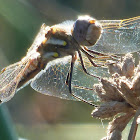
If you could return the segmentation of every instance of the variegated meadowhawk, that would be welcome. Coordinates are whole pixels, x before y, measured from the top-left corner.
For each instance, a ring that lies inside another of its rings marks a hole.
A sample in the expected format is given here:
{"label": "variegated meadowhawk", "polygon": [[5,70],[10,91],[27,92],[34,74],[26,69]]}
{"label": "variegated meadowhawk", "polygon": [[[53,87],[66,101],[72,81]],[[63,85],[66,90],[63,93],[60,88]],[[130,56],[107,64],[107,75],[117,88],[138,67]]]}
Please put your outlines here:
{"label": "variegated meadowhawk", "polygon": [[86,102],[91,101],[97,101],[96,97],[93,93],[93,91],[87,90],[84,88],[78,88],[78,86],[92,88],[93,83],[97,82],[100,77],[108,75],[107,70],[101,67],[105,63],[104,59],[111,59],[117,56],[111,54],[118,54],[122,53],[138,51],[140,44],[140,16],[128,19],[120,20],[97,20],[88,16],[81,16],[75,21],[66,21],[60,24],[52,26],[47,26],[43,24],[39,32],[32,45],[29,49],[25,57],[20,61],[5,68],[1,71],[0,76],[0,100],[2,103],[7,101],[11,99],[17,91],[30,83],[31,87],[37,91],[44,94],[61,98],[65,99],[76,100],[75,98],[79,99]]}

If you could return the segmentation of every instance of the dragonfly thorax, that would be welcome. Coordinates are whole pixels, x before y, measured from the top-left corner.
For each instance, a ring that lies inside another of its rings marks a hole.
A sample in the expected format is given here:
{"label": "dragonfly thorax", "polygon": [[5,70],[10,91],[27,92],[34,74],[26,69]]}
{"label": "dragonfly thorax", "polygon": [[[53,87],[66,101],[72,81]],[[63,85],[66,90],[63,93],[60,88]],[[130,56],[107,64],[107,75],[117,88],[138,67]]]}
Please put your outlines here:
{"label": "dragonfly thorax", "polygon": [[56,29],[56,27],[55,26],[51,28],[50,32],[46,36],[46,41],[43,41],[43,42],[40,46],[37,51],[40,53],[41,58],[44,64],[45,62],[46,64],[51,61],[58,58],[63,58],[63,57],[75,54],[76,50],[77,52],[77,48],[76,46],[78,45],[76,41],[71,34],[67,34],[67,31],[62,28],[61,29],[61,25],[59,25],[60,27]]}

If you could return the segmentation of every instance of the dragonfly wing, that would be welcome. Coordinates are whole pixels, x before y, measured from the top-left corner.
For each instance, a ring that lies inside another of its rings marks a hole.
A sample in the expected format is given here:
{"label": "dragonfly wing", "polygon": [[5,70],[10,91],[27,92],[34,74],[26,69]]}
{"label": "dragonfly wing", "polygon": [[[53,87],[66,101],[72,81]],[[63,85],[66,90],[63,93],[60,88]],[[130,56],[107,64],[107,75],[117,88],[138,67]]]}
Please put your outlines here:
{"label": "dragonfly wing", "polygon": [[65,83],[66,77],[69,70],[70,62],[70,56],[68,59],[68,56],[66,60],[62,61],[62,59],[58,59],[56,63],[56,61],[49,62],[46,67],[45,70],[43,70],[37,75],[35,77],[32,81],[31,83],[31,87],[35,90],[39,92],[44,94],[61,98],[66,99],[74,99],[69,93],[68,87]]}
{"label": "dragonfly wing", "polygon": [[[99,82],[100,81],[96,78],[88,75],[84,72],[82,67],[80,63],[81,62],[77,62],[77,63],[74,68],[73,78],[72,82],[73,90],[74,94],[80,97],[85,100],[90,102],[91,101],[95,103],[99,102],[99,100],[94,88],[93,87],[94,84],[98,84]],[[94,67],[84,55],[82,55],[84,59],[83,58],[85,66],[88,72],[93,75],[100,77],[107,77],[109,76],[108,72],[106,68],[96,67]],[[100,64],[102,63],[94,60],[92,60],[96,63]]]}
{"label": "dragonfly wing", "polygon": [[[31,87],[37,91],[44,94],[57,97],[64,99],[72,100],[76,100],[69,92],[68,87],[65,83],[68,71],[69,71],[70,63],[70,59],[67,60],[65,64],[62,58],[62,62],[54,65],[54,62],[50,63],[46,68],[46,69],[42,71],[33,79],[31,83]],[[84,73],[80,63],[79,60],[78,60],[75,65],[73,73],[72,82],[72,90],[74,94],[78,96],[82,99],[84,99],[88,101],[93,101],[97,100],[97,96],[93,93],[96,93],[92,90],[86,89],[81,87],[93,88],[93,84],[96,83],[98,83],[98,80]],[[107,71],[101,68],[94,68],[86,58],[85,63],[87,68],[90,73],[100,76],[107,76]]]}
{"label": "dragonfly wing", "polygon": [[18,62],[5,68],[1,71],[0,76],[0,100],[3,102],[5,102],[11,99],[14,95],[16,91],[18,84],[22,77],[21,72],[24,70],[25,66],[26,65],[20,64],[22,63]]}
{"label": "dragonfly wing", "polygon": [[119,20],[100,20],[99,22],[102,24],[103,28],[103,32],[101,37],[95,46],[92,47],[92,49],[100,52],[107,53],[112,53],[121,54],[125,53],[138,51],[140,50],[139,45],[140,47],[140,15],[139,17],[129,18],[131,19]]}

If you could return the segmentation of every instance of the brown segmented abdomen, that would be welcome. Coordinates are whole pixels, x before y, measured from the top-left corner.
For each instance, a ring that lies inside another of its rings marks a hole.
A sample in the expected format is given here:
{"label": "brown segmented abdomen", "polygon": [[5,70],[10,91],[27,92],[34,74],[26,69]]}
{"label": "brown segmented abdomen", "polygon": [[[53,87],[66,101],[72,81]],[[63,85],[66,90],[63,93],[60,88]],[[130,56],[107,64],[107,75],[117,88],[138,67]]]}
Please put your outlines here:
{"label": "brown segmented abdomen", "polygon": [[[22,87],[23,85],[27,83],[27,82],[33,78],[34,78],[35,75],[39,73],[44,65],[41,63],[40,57],[34,57],[36,58],[31,58],[29,61],[28,59],[29,63],[28,61],[29,65],[27,69],[25,69],[23,76],[20,81],[18,85],[18,88]],[[25,59],[26,61],[26,58]]]}

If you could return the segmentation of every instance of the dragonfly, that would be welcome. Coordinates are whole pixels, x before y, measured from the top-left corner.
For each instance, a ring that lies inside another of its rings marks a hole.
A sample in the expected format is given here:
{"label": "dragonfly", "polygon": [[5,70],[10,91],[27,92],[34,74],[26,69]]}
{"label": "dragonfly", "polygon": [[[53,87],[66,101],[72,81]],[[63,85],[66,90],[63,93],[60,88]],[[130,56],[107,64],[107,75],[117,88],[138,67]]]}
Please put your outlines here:
{"label": "dragonfly", "polygon": [[65,21],[61,23],[52,26],[42,25],[40,30],[31,46],[28,50],[26,56],[21,59],[21,61],[6,67],[1,70],[0,75],[0,99],[1,103],[9,101],[15,94],[17,92],[24,87],[29,84],[32,88],[38,92],[43,94],[57,97],[62,99],[75,100],[80,100],[93,105],[90,101],[94,101],[98,102],[98,97],[95,95],[93,90],[89,90],[90,88],[92,89],[93,83],[97,83],[100,78],[108,75],[107,69],[105,67],[106,59],[116,59],[118,56],[113,54],[121,54],[123,53],[139,51],[140,41],[140,16],[135,17],[127,19],[119,20],[96,20],[96,19],[86,15],[87,16],[81,16],[75,21]]}

